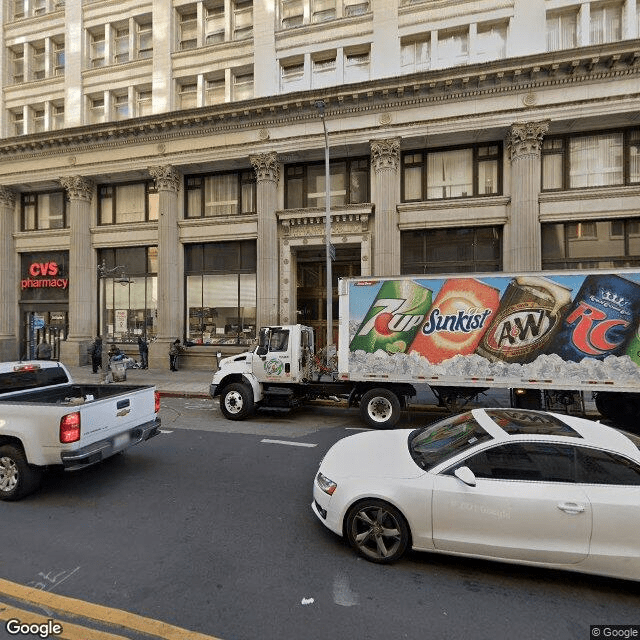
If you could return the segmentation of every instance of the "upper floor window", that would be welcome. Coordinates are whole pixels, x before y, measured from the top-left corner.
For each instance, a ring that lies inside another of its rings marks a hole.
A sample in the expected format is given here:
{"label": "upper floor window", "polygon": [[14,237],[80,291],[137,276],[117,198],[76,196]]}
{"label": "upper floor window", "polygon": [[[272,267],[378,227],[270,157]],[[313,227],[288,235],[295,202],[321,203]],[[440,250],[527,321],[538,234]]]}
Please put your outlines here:
{"label": "upper floor window", "polygon": [[365,81],[369,79],[370,71],[370,52],[368,47],[364,48],[359,47],[351,50],[344,49],[344,83]]}
{"label": "upper floor window", "polygon": [[52,130],[61,130],[64,126],[65,109],[63,104],[52,104],[51,127]]}
{"label": "upper floor window", "polygon": [[187,109],[196,108],[198,104],[197,82],[184,81],[178,86],[179,104],[179,109]]}
{"label": "upper floor window", "polygon": [[304,63],[304,58],[300,57],[300,58],[297,57],[292,59],[282,60],[280,64],[281,78],[281,87],[285,90],[294,90],[297,88],[302,88],[301,84],[304,79],[305,66]]}
{"label": "upper floor window", "polygon": [[592,4],[590,8],[590,44],[600,44],[618,41],[622,39],[622,4],[610,4],[599,6]]}
{"label": "upper floor window", "polygon": [[588,135],[551,137],[544,140],[542,150],[542,190],[552,190],[633,184],[640,184],[640,128]]}
{"label": "upper floor window", "polygon": [[344,0],[344,16],[348,17],[362,15],[370,11],[370,4],[369,0]]}
{"label": "upper floor window", "polygon": [[40,106],[33,109],[33,133],[39,133],[45,131],[45,109]]}
{"label": "upper floor window", "polygon": [[256,186],[255,173],[251,170],[244,171],[200,176],[190,176],[185,179],[185,209],[187,218],[212,217],[256,212]]}
{"label": "upper floor window", "polygon": [[64,39],[62,38],[52,41],[52,59],[53,73],[56,77],[64,74],[65,64],[65,46]]}
{"label": "upper floor window", "polygon": [[24,47],[20,45],[10,50],[11,52],[11,68],[12,80],[14,84],[18,84],[24,82]]}
{"label": "upper floor window", "polygon": [[21,108],[10,112],[11,116],[11,127],[12,129],[11,134],[17,136],[25,134],[25,130],[24,115],[23,109]]}
{"label": "upper floor window", "polygon": [[219,77],[214,77],[206,79],[205,88],[205,92],[206,104],[209,105],[220,104],[225,102],[225,79],[223,75]]}
{"label": "upper floor window", "polygon": [[336,0],[311,0],[311,21],[315,23],[331,20],[336,18]]}
{"label": "upper floor window", "polygon": [[178,46],[180,50],[187,50],[197,48],[197,39],[198,27],[197,12],[194,10],[195,6],[190,5],[179,14],[179,31]]}
{"label": "upper floor window", "polygon": [[67,227],[66,214],[66,199],[64,191],[53,191],[55,192],[37,193],[25,193],[21,195],[21,230],[25,231],[45,229],[59,229]]}
{"label": "upper floor window", "polygon": [[254,76],[252,72],[236,72],[233,76],[233,100],[241,100],[253,98],[254,88]]}
{"label": "upper floor window", "polygon": [[31,45],[32,54],[32,58],[31,62],[32,66],[31,72],[33,80],[37,80],[44,79],[46,70],[45,63],[45,47],[44,42]]}
{"label": "upper floor window", "polygon": [[150,17],[136,22],[136,41],[137,57],[141,59],[152,57],[153,49],[152,24]]}
{"label": "upper floor window", "polygon": [[469,56],[469,37],[468,30],[450,31],[438,32],[438,43],[437,47],[438,57],[438,62],[440,66],[454,66],[467,63]]}
{"label": "upper floor window", "polygon": [[128,92],[126,93],[115,93],[112,100],[113,106],[113,119],[117,121],[129,118],[131,115]]}
{"label": "upper floor window", "polygon": [[[325,206],[326,197],[325,174],[325,166],[323,162],[300,165],[290,165],[285,168],[285,205],[287,209],[315,207],[321,208]],[[330,162],[330,197],[332,206],[367,203],[369,199],[369,158],[358,158],[346,160],[336,160]]]}
{"label": "upper floor window", "polygon": [[573,9],[568,11],[548,13],[546,20],[546,29],[547,51],[555,51],[565,49],[575,48],[577,43],[577,30],[578,18],[577,9]]}
{"label": "upper floor window", "polygon": [[489,24],[485,25],[481,24],[477,26],[475,59],[478,61],[486,61],[505,58],[506,54],[507,25],[503,23],[498,24]]}
{"label": "upper floor window", "polygon": [[217,0],[205,6],[205,44],[215,44],[225,41],[225,25],[224,0]]}
{"label": "upper floor window", "polygon": [[105,106],[105,102],[104,97],[105,96],[102,95],[89,99],[89,118],[91,124],[97,124],[102,123],[106,121]]}
{"label": "upper floor window", "polygon": [[10,0],[9,8],[11,19],[17,20],[28,17],[40,16],[50,12],[59,10],[64,8],[64,0]]}
{"label": "upper floor window", "polygon": [[239,40],[249,38],[253,36],[253,0],[234,0],[233,5],[233,24],[232,28],[234,40]]}
{"label": "upper floor window", "polygon": [[404,73],[410,73],[429,69],[430,63],[430,40],[429,36],[424,35],[401,40],[401,68]]}
{"label": "upper floor window", "polygon": [[312,86],[315,87],[329,86],[337,84],[337,54],[336,50],[325,52],[312,56]]}
{"label": "upper floor window", "polygon": [[281,0],[280,7],[280,15],[281,23],[283,28],[290,28],[302,25],[304,22],[304,5],[303,0]]}
{"label": "upper floor window", "polygon": [[140,222],[158,220],[158,194],[152,181],[114,185],[103,185],[98,188],[98,212],[99,224],[103,225]]}
{"label": "upper floor window", "polygon": [[152,111],[152,93],[151,89],[136,89],[136,116],[140,117],[143,116],[151,115]]}
{"label": "upper floor window", "polygon": [[430,151],[414,151],[403,153],[402,176],[402,198],[403,202],[494,195],[501,193],[502,185],[502,148],[500,144],[492,144],[461,148]]}
{"label": "upper floor window", "polygon": [[129,42],[130,34],[128,26],[126,26],[115,29],[114,40],[114,61],[116,64],[128,62],[130,59],[130,47]]}
{"label": "upper floor window", "polygon": [[90,47],[90,64],[91,68],[103,67],[106,63],[105,54],[105,31],[103,26],[99,29],[89,33]]}

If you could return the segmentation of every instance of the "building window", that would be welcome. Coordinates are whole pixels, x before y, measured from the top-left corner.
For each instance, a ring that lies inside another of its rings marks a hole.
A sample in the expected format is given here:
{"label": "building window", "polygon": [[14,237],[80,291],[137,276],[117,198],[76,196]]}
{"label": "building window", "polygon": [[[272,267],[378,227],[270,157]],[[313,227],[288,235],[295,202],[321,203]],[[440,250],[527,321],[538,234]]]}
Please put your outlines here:
{"label": "building window", "polygon": [[453,228],[401,231],[401,274],[457,273],[474,272],[492,272],[502,270],[502,227],[472,227],[468,228]]}
{"label": "building window", "polygon": [[216,78],[207,79],[205,84],[206,100],[206,104],[209,105],[220,104],[225,102],[225,77],[220,77]]}
{"label": "building window", "polygon": [[370,4],[368,0],[344,0],[344,16],[347,17],[363,15],[370,11]]}
{"label": "building window", "polygon": [[[124,280],[119,276],[105,278],[99,287],[100,308],[106,310],[106,327],[100,326],[100,335],[106,335],[109,341],[121,343],[136,343],[139,336],[148,339],[157,336],[157,288],[158,250],[156,246],[128,247],[98,250],[98,264],[103,264],[108,271],[120,266],[125,276]],[[107,293],[102,301],[103,291]],[[108,349],[108,344],[102,348]]]}
{"label": "building window", "polygon": [[590,10],[590,44],[600,44],[619,41],[622,39],[622,4],[610,4],[612,5],[597,6],[591,5]]}
{"label": "building window", "polygon": [[468,30],[463,31],[438,32],[438,61],[440,66],[447,67],[468,63],[469,53],[469,39]]}
{"label": "building window", "polygon": [[151,115],[152,111],[152,92],[149,88],[149,90],[137,90],[136,95],[136,115],[140,117],[144,116]]}
{"label": "building window", "polygon": [[337,52],[334,50],[329,52],[325,52],[315,55],[312,59],[312,87],[323,87],[335,85],[337,81]]}
{"label": "building window", "polygon": [[103,185],[98,188],[98,217],[100,225],[135,223],[149,221],[154,221],[158,219],[158,194],[152,181],[132,183],[117,185]]}
{"label": "building window", "polygon": [[[323,162],[300,165],[288,165],[285,170],[285,205],[286,209],[309,208],[324,208],[326,196],[325,177],[325,166]],[[332,206],[340,206],[350,204],[361,204],[369,201],[369,158],[358,158],[356,159],[330,161],[330,197]]]}
{"label": "building window", "polygon": [[357,49],[344,51],[344,82],[347,83],[364,81],[369,79],[370,69],[370,53],[368,48],[366,49],[357,48]]}
{"label": "building window", "polygon": [[59,130],[64,128],[64,122],[65,112],[64,105],[58,105],[54,104],[52,107],[52,130]]}
{"label": "building window", "polygon": [[24,83],[24,46],[19,46],[11,50],[11,63],[12,67],[11,71],[13,84]]}
{"label": "building window", "polygon": [[225,41],[225,24],[224,1],[220,0],[209,4],[205,7],[205,42],[207,45],[221,43]]}
{"label": "building window", "polygon": [[417,38],[405,39],[401,42],[401,67],[403,73],[410,73],[418,71],[428,70],[430,65],[430,44],[428,36],[422,36]]}
{"label": "building window", "polygon": [[44,108],[37,108],[33,110],[33,133],[39,133],[45,131],[45,112]]}
{"label": "building window", "polygon": [[305,71],[303,58],[293,58],[295,59],[282,60],[280,64],[281,76],[281,88],[288,91],[303,88],[304,76]]}
{"label": "building window", "polygon": [[197,83],[193,82],[187,82],[179,85],[178,93],[179,97],[179,109],[189,109],[198,107],[197,100]]}
{"label": "building window", "polygon": [[114,36],[114,61],[116,64],[125,63],[130,60],[129,45],[129,29],[127,25],[126,27],[116,28]]}
{"label": "building window", "polygon": [[254,78],[253,73],[236,73],[233,77],[233,99],[237,101],[253,98],[254,88]]}
{"label": "building window", "polygon": [[197,13],[194,5],[188,5],[188,7],[183,9],[183,12],[179,14],[179,29],[178,46],[179,50],[186,50],[195,49],[197,46],[197,40],[198,28]]}
{"label": "building window", "polygon": [[25,134],[24,119],[23,109],[19,109],[11,112],[12,131],[13,135],[18,136]]}
{"label": "building window", "polygon": [[546,23],[546,28],[547,50],[552,51],[575,48],[577,43],[577,10],[573,10],[568,12],[552,13],[547,14]]}
{"label": "building window", "polygon": [[280,12],[281,24],[284,29],[292,28],[304,24],[304,7],[303,0],[281,0],[280,5]]}
{"label": "building window", "polygon": [[66,200],[64,191],[56,191],[45,193],[24,193],[21,197],[21,230],[25,231],[49,229],[59,229],[67,227],[66,214]]}
{"label": "building window", "polygon": [[97,97],[89,99],[90,105],[90,124],[97,124],[102,123],[106,121],[105,112],[105,105],[104,96],[101,95]]}
{"label": "building window", "polygon": [[64,40],[58,40],[53,42],[52,47],[53,65],[53,72],[55,76],[60,76],[64,74],[65,64],[65,47]]}
{"label": "building window", "polygon": [[336,0],[311,0],[311,21],[314,23],[318,23],[336,19]]}
{"label": "building window", "polygon": [[47,0],[31,0],[32,10],[32,14],[35,16],[42,15],[46,13],[47,5]]}
{"label": "building window", "polygon": [[589,135],[554,137],[545,139],[542,148],[542,190],[554,190],[635,184],[640,182],[639,150],[640,128]]}
{"label": "building window", "polygon": [[16,20],[21,19],[25,17],[25,0],[13,0],[12,4],[13,10],[13,19]]}
{"label": "building window", "polygon": [[136,24],[136,43],[137,57],[140,59],[152,58],[153,50],[152,23],[150,18],[138,21]]}
{"label": "building window", "polygon": [[414,151],[403,154],[402,176],[403,202],[469,197],[499,195],[502,189],[502,146],[498,144],[422,152]]}
{"label": "building window", "polygon": [[233,7],[233,39],[238,40],[250,38],[253,36],[253,0],[234,0]]}
{"label": "building window", "polygon": [[252,170],[201,176],[190,176],[185,179],[185,209],[187,218],[214,217],[241,214],[251,214],[256,212],[256,186],[255,175]]}
{"label": "building window", "polygon": [[104,27],[101,27],[100,31],[89,33],[90,43],[90,64],[91,68],[95,68],[105,66],[106,62],[105,57],[105,36]]}
{"label": "building window", "polygon": [[45,78],[45,49],[44,42],[36,45],[32,45],[32,67],[31,71],[33,80],[40,80]]}
{"label": "building window", "polygon": [[114,116],[113,119],[117,121],[129,118],[131,114],[129,104],[128,93],[122,93],[118,94],[113,94],[113,112]]}
{"label": "building window", "polygon": [[596,220],[584,222],[552,223],[542,225],[542,269],[598,269],[640,266],[640,218],[628,218],[624,219]]}
{"label": "building window", "polygon": [[475,59],[479,62],[506,58],[507,24],[491,24],[487,25],[479,24],[477,28],[475,51]]}
{"label": "building window", "polygon": [[256,241],[240,241],[185,245],[186,311],[186,340],[199,344],[223,345],[236,344],[248,345],[256,337]]}

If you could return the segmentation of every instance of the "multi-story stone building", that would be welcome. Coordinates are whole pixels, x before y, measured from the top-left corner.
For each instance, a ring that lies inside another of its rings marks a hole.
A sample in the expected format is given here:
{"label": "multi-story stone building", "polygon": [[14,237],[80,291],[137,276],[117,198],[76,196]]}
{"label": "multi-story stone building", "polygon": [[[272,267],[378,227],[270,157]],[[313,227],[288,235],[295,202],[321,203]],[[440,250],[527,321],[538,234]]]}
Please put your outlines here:
{"label": "multi-story stone building", "polygon": [[121,0],[3,0],[0,50],[3,54],[0,133],[0,357],[22,356],[40,333],[53,337],[63,360],[83,363],[91,337],[104,330],[120,345],[141,335],[152,338],[151,363],[168,366],[167,343],[178,336],[194,343],[185,366],[210,366],[214,350],[242,349],[261,324],[303,322],[316,326],[321,342],[325,329],[325,133],[330,151],[331,231],[336,256],[332,276],[617,267],[640,262],[640,0]]}

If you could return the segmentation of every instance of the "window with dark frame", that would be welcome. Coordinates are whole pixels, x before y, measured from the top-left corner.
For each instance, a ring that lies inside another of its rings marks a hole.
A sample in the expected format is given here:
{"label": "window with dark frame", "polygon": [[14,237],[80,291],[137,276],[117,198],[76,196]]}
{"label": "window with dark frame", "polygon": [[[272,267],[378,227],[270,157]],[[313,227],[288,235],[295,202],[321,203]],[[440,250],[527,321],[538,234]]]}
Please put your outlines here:
{"label": "window with dark frame", "polygon": [[[331,160],[329,165],[330,177],[330,190],[331,206],[341,206],[349,204],[362,204],[368,202],[370,197],[370,167],[369,158],[364,158]],[[306,208],[323,208],[325,204],[326,191],[325,182],[325,166],[323,161],[314,163],[291,165],[285,166],[285,208],[289,209]]]}
{"label": "window with dark frame", "polygon": [[154,221],[158,219],[158,193],[153,181],[140,182],[98,186],[98,225],[124,224],[138,222]]}
{"label": "window with dark frame", "polygon": [[21,230],[26,231],[46,229],[60,229],[68,227],[66,206],[67,199],[63,190],[43,193],[23,193],[21,196]]}
{"label": "window with dark frame", "polygon": [[502,193],[502,143],[493,143],[470,146],[428,150],[416,150],[404,152],[402,156],[402,202],[410,202],[471,197],[494,196]]}
{"label": "window with dark frame", "polygon": [[575,135],[553,136],[544,139],[542,146],[542,191],[549,191],[640,184],[640,129],[616,130]]}
{"label": "window with dark frame", "polygon": [[256,185],[255,172],[251,170],[191,176],[185,176],[185,218],[214,217],[227,215],[248,214],[256,213]]}

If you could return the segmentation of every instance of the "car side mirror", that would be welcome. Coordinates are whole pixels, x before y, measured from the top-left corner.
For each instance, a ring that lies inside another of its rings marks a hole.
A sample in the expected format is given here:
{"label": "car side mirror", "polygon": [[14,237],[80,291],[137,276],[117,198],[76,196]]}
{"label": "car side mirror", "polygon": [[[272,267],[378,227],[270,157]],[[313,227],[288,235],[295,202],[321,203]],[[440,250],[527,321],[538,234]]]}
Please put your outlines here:
{"label": "car side mirror", "polygon": [[470,486],[476,486],[476,478],[474,473],[467,466],[463,466],[455,469],[454,474],[457,478],[467,485]]}

